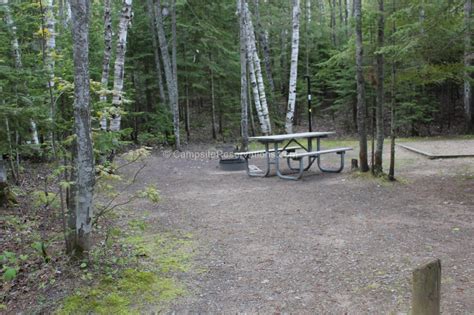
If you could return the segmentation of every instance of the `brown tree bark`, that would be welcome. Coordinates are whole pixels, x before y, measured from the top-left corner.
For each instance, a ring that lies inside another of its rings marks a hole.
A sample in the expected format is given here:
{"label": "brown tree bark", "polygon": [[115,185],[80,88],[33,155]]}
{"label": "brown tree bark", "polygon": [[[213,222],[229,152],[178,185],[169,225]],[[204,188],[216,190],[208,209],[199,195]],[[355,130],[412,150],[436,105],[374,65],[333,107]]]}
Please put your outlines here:
{"label": "brown tree bark", "polygon": [[[375,158],[374,171],[377,175],[383,173],[383,155],[384,133],[384,114],[383,116],[384,108],[384,58],[383,54],[379,52],[376,56],[377,79],[376,104],[376,141]],[[383,48],[384,44],[384,30],[385,26],[384,13],[384,0],[378,0],[378,10],[377,47],[379,50]]]}
{"label": "brown tree bark", "polygon": [[359,144],[359,151],[360,167],[362,172],[367,172],[369,169],[367,155],[367,141],[366,118],[365,85],[363,71],[363,56],[362,23],[361,0],[354,0],[354,6],[356,26],[355,25],[356,39],[356,70],[357,92],[357,109],[358,122]]}

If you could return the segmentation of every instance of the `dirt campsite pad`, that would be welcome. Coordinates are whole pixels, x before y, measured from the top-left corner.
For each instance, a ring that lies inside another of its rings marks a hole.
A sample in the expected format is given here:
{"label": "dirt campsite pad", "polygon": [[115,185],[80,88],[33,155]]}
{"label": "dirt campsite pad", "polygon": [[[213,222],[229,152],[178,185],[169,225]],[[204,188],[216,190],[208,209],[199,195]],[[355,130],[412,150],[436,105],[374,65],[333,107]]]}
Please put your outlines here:
{"label": "dirt campsite pad", "polygon": [[430,159],[449,158],[474,157],[474,140],[431,140],[427,141],[416,141],[399,143],[399,146],[403,148],[425,156]]}
{"label": "dirt campsite pad", "polygon": [[[282,313],[307,314],[377,314],[408,311],[411,293],[411,274],[414,268],[433,258],[440,258],[442,263],[442,311],[446,314],[466,314],[474,312],[474,159],[454,159],[447,168],[444,160],[428,160],[414,153],[399,149],[397,156],[397,182],[393,183],[350,172],[348,166],[340,175],[310,171],[298,182],[282,180],[276,177],[264,178],[250,178],[243,172],[224,172],[217,167],[218,161],[201,154],[171,155],[167,152],[158,152],[152,157],[141,185],[157,184],[164,199],[157,208],[143,210],[151,212],[157,229],[179,231],[191,235],[196,245],[193,270],[180,277],[190,291],[170,307],[170,312],[183,313],[254,313],[275,314]],[[206,152],[211,147],[188,148],[189,152]],[[347,161],[358,156],[357,152],[348,152]]]}

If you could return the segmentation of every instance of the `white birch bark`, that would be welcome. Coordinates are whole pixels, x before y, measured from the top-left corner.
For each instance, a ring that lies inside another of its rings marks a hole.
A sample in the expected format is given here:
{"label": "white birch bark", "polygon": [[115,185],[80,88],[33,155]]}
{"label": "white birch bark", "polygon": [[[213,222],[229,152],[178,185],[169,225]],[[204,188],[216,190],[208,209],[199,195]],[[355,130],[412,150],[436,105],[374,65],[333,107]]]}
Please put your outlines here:
{"label": "white birch bark", "polygon": [[171,0],[171,42],[172,46],[171,48],[172,54],[171,59],[172,65],[173,77],[175,92],[175,106],[172,108],[173,112],[173,120],[175,140],[175,145],[178,150],[180,148],[180,144],[179,107],[179,93],[177,61],[177,48],[176,15],[176,0]]}
{"label": "white birch bark", "polygon": [[[12,17],[10,9],[8,0],[2,0],[1,4],[4,10],[6,23],[8,29],[11,34],[12,40],[11,44],[12,46],[12,52],[14,57],[15,63],[15,67],[18,72],[23,68],[22,61],[21,52],[17,35],[17,29]],[[34,120],[30,120],[30,124],[32,135],[32,140],[35,145],[39,145],[39,140],[38,135],[37,128],[36,124]]]}
{"label": "white birch bark", "polygon": [[[56,46],[55,20],[54,13],[53,0],[47,0],[46,9],[46,24],[45,26],[47,30],[46,47],[47,69],[49,76],[49,87],[52,88],[54,87],[54,70],[55,66],[54,53]],[[51,112],[51,117],[53,114]]]}
{"label": "white birch bark", "polygon": [[125,56],[126,50],[128,29],[131,22],[132,8],[132,0],[124,0],[122,7],[118,30],[118,36],[116,52],[116,58],[114,68],[114,83],[112,104],[114,108],[110,119],[110,131],[119,131],[121,122],[121,107],[123,100],[123,86],[125,66]]}
{"label": "white birch bark", "polygon": [[161,9],[161,2],[162,1],[158,0],[156,4],[155,12],[157,23],[157,30],[162,60],[163,58],[163,63],[165,75],[169,97],[170,102],[173,113],[174,129],[175,143],[175,148],[180,151],[179,119],[179,111],[177,93],[177,83],[174,79],[172,60],[171,60],[168,48],[168,44],[166,38],[163,22],[163,17]]}
{"label": "white birch bark", "polygon": [[290,72],[289,87],[289,91],[287,111],[285,129],[287,133],[293,133],[293,125],[296,97],[297,73],[298,62],[299,42],[299,27],[300,5],[300,0],[293,0],[293,7],[292,38],[291,61]]}
{"label": "white birch bark", "polygon": [[[246,40],[247,44],[248,67],[250,82],[250,86],[252,90],[253,98],[255,103],[255,107],[257,112],[257,118],[258,116],[261,131],[264,135],[268,135],[267,123],[263,114],[257,83],[254,66],[253,53],[252,55],[250,45],[251,37],[247,36]],[[246,28],[248,32],[248,27],[246,27]]]}
{"label": "white birch bark", "polygon": [[[100,102],[107,102],[107,96],[105,91],[108,87],[110,68],[110,63],[112,52],[112,37],[113,33],[112,28],[111,3],[111,0],[104,0],[104,49],[102,71],[101,82],[101,86],[104,91],[100,96]],[[104,110],[100,121],[100,125],[102,130],[107,130],[107,114],[105,110]]]}
{"label": "white birch bark", "polygon": [[262,110],[262,114],[265,126],[265,128],[261,130],[265,134],[271,134],[271,124],[270,120],[268,107],[262,73],[260,59],[258,55],[258,51],[256,45],[255,35],[255,31],[253,25],[250,12],[246,3],[245,5],[245,15],[246,29],[248,41],[248,54],[249,58],[248,63],[252,62],[255,70],[255,74],[257,82],[258,91],[258,95],[260,102]]}
{"label": "white birch bark", "polygon": [[248,97],[247,90],[248,86],[247,75],[247,41],[247,31],[245,14],[244,14],[246,2],[245,0],[237,0],[237,11],[239,15],[240,37],[240,55],[241,77],[241,135],[242,139],[241,148],[242,151],[246,151],[248,148]]}
{"label": "white birch bark", "polygon": [[90,101],[89,52],[89,41],[88,37],[89,27],[89,9],[90,5],[88,0],[71,0],[72,18],[74,73],[74,110],[76,141],[76,152],[75,161],[76,173],[74,202],[76,212],[75,243],[73,247],[76,255],[86,254],[90,249],[90,237],[92,229],[93,207],[93,196],[95,181],[95,176],[94,159],[91,134]]}

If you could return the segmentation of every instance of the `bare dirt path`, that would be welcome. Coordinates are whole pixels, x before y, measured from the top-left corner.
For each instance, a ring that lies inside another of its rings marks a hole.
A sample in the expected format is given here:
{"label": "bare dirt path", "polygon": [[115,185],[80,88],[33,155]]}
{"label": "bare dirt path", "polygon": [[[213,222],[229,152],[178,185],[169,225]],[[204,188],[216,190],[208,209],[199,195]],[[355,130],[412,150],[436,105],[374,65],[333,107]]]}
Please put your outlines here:
{"label": "bare dirt path", "polygon": [[[188,285],[190,293],[176,302],[169,310],[179,313],[276,313],[286,312],[301,314],[379,314],[393,311],[406,312],[409,306],[411,270],[431,258],[440,258],[443,266],[442,282],[442,309],[445,314],[474,314],[474,159],[440,160],[428,160],[415,154],[399,149],[397,165],[401,182],[391,183],[351,174],[348,168],[341,174],[323,174],[318,171],[311,172],[298,182],[286,181],[276,178],[248,178],[244,172],[224,172],[218,169],[216,160],[184,158],[165,158],[161,152],[155,153],[143,175],[142,185],[156,183],[163,194],[163,201],[152,213],[160,222],[160,228],[191,232],[197,244],[195,267],[201,272],[190,273],[182,279]],[[207,147],[195,147],[194,151],[206,151]],[[347,158],[355,157],[358,152],[351,152]]]}

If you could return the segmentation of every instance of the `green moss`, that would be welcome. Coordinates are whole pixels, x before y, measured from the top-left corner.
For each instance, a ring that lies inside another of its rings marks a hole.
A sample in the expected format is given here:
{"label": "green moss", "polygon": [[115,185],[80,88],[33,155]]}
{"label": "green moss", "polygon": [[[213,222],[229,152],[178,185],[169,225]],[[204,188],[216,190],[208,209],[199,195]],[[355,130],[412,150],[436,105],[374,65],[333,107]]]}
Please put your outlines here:
{"label": "green moss", "polygon": [[86,313],[103,314],[129,314],[142,313],[151,307],[155,310],[162,308],[169,302],[186,293],[186,288],[172,277],[173,273],[188,271],[191,267],[192,249],[192,242],[189,235],[184,239],[168,233],[163,234],[139,235],[130,236],[123,240],[127,244],[132,245],[135,256],[143,258],[140,264],[140,269],[146,269],[146,271],[136,269],[124,269],[116,280],[106,276],[96,285],[91,288],[84,288],[65,299],[62,306],[56,314],[82,314]]}
{"label": "green moss", "polygon": [[85,288],[66,298],[63,303],[62,307],[58,310],[57,314],[84,314],[88,313],[101,314],[139,314],[145,307],[153,305],[154,308],[158,308],[164,304],[186,293],[185,288],[173,279],[168,277],[163,277],[156,273],[147,271],[141,271],[134,269],[126,269],[120,278],[115,281],[107,280],[103,280],[94,288]]}

